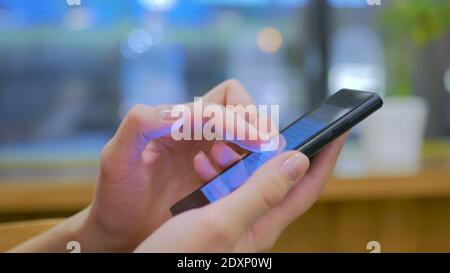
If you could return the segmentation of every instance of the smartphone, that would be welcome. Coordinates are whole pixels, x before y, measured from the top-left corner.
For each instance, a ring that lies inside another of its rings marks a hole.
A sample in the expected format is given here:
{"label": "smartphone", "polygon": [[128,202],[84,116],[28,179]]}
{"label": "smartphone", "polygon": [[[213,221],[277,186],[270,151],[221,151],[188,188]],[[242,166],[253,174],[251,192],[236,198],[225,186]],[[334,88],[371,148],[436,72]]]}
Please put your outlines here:
{"label": "smartphone", "polygon": [[297,150],[303,153],[310,158],[312,157],[330,142],[345,132],[371,114],[377,110],[383,105],[383,101],[376,93],[346,89],[342,89],[325,100],[311,111],[296,120],[279,133],[282,139],[284,144],[282,148],[272,152],[254,153],[250,153],[237,162],[207,183],[191,193],[173,205],[170,209],[172,215],[178,214],[190,209],[201,207],[224,197],[234,191],[240,186],[261,166],[279,153],[290,150]]}

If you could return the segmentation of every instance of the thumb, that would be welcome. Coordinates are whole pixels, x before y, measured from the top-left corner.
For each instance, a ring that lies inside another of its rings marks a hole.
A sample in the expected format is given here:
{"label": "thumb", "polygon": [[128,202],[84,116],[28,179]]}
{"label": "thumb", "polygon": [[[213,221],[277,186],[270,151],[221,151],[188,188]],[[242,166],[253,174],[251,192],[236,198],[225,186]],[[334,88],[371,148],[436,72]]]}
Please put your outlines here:
{"label": "thumb", "polygon": [[309,159],[303,154],[297,151],[291,151],[279,155],[266,163],[259,169],[239,188],[235,192],[216,202],[210,205],[210,209],[218,209],[226,220],[233,223],[236,227],[246,228],[271,209],[278,205],[284,198],[289,191],[305,174],[309,166]]}
{"label": "thumb", "polygon": [[152,107],[140,104],[132,107],[123,120],[114,136],[109,143],[105,146],[104,151],[109,155],[119,156],[132,162],[141,158],[141,154],[150,140],[163,136],[171,132],[173,126],[177,125],[181,126],[183,122],[176,122],[184,117],[176,111],[178,110],[172,106],[162,105],[163,106]]}

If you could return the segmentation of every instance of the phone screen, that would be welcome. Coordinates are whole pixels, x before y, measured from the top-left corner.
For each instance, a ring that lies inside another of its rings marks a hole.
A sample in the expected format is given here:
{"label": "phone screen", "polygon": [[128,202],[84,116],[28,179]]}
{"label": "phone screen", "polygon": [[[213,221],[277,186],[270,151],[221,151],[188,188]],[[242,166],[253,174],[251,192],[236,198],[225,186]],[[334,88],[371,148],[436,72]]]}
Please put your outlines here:
{"label": "phone screen", "polygon": [[329,126],[334,122],[352,110],[351,108],[344,108],[331,104],[325,102],[317,108],[296,121],[281,132],[280,135],[280,148],[275,151],[259,153],[252,153],[248,155],[231,167],[202,187],[201,190],[205,197],[211,202],[221,199],[239,187],[261,166],[279,153],[290,150],[297,149],[313,137]]}

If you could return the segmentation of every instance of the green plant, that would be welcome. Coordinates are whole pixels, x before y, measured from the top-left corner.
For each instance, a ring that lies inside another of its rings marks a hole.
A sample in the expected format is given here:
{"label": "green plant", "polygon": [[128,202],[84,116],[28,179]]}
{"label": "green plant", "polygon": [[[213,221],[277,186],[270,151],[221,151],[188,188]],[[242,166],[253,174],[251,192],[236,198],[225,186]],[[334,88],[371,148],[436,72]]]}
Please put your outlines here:
{"label": "green plant", "polygon": [[450,0],[392,0],[386,8],[381,13],[379,20],[382,31],[385,36],[388,67],[392,76],[388,87],[389,95],[404,96],[410,95],[412,90],[412,80],[410,68],[412,64],[412,51],[416,49],[420,49],[448,34],[450,30]]}

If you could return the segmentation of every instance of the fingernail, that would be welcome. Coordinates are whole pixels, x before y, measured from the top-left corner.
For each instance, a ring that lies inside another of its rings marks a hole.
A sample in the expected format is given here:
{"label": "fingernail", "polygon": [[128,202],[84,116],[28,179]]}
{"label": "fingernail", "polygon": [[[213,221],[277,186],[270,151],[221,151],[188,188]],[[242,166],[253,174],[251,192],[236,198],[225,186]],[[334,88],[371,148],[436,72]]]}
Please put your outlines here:
{"label": "fingernail", "polygon": [[174,121],[178,119],[182,116],[182,111],[181,107],[177,106],[165,106],[167,107],[163,107],[160,112],[161,119],[167,121]]}
{"label": "fingernail", "polygon": [[292,181],[295,181],[299,179],[302,173],[302,169],[303,162],[302,158],[303,156],[299,153],[297,152],[286,160],[283,164],[284,169],[287,173],[289,177]]}
{"label": "fingernail", "polygon": [[265,151],[266,152],[270,151],[274,151],[278,149],[279,147],[279,141],[278,136],[276,136],[272,138],[266,143],[262,143],[261,146],[261,151]]}

